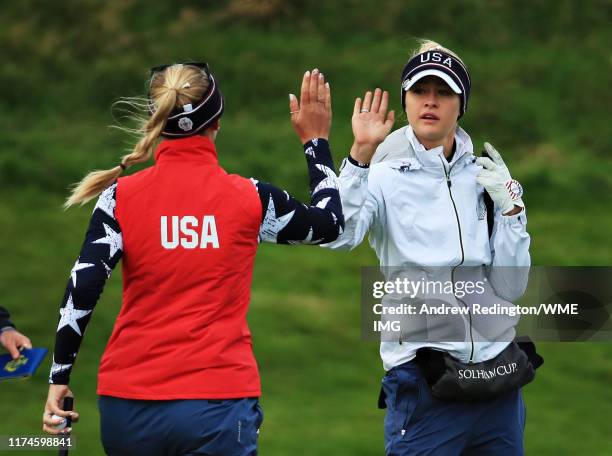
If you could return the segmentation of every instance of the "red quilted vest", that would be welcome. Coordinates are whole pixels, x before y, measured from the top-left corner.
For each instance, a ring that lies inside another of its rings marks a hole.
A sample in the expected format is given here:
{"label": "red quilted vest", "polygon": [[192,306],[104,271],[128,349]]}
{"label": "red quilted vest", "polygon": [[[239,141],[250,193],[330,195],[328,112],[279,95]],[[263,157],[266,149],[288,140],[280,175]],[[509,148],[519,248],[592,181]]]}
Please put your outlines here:
{"label": "red quilted vest", "polygon": [[162,141],[155,152],[155,166],[118,180],[115,214],[123,235],[123,304],[101,362],[98,380],[98,394],[134,399],[157,400],[255,397],[260,395],[260,381],[246,317],[249,304],[252,273],[262,212],[260,200],[252,181],[236,175],[228,175],[218,164],[214,144],[204,136]]}

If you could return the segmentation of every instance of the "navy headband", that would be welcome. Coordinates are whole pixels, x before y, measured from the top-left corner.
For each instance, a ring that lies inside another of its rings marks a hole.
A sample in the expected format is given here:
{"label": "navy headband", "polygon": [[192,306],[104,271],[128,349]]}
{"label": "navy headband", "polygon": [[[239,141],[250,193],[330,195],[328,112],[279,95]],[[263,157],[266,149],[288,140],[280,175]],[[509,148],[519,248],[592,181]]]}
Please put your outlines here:
{"label": "navy headband", "polygon": [[[162,132],[162,136],[173,138],[180,137],[187,137],[196,134],[220,118],[224,110],[224,99],[213,75],[209,72],[207,64],[185,64],[199,67],[207,77],[209,81],[209,85],[202,97],[195,105],[191,104],[186,104],[181,107],[177,107],[170,115],[166,121],[164,128]],[[154,112],[154,104],[149,95],[149,110],[152,115]],[[163,69],[167,68],[167,66],[154,68],[154,70]]]}
{"label": "navy headband", "polygon": [[467,68],[459,59],[448,53],[438,49],[434,49],[416,55],[409,60],[402,71],[401,84],[401,101],[403,109],[405,110],[405,93],[420,79],[427,76],[435,76],[444,80],[454,92],[460,96],[460,118],[466,112],[471,88],[471,80]]}

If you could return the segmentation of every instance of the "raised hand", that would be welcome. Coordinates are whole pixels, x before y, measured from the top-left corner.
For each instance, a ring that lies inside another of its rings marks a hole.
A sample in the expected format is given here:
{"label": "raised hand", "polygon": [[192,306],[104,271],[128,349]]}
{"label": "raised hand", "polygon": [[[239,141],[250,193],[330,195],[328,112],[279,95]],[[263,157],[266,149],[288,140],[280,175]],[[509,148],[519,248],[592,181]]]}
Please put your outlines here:
{"label": "raised hand", "polygon": [[389,133],[394,123],[394,110],[387,113],[389,96],[387,91],[383,91],[378,88],[373,92],[367,91],[363,99],[359,98],[355,99],[354,109],[352,119],[352,128],[354,136],[354,141],[351,151],[352,158],[362,163],[369,163],[377,147],[386,137]]}
{"label": "raised hand", "polygon": [[289,105],[292,124],[298,136],[303,144],[314,138],[319,138],[328,139],[331,126],[332,111],[331,110],[331,95],[329,83],[326,83],[323,74],[318,69],[314,69],[312,73],[308,71],[304,74],[302,82],[299,102],[294,94],[289,94]]}

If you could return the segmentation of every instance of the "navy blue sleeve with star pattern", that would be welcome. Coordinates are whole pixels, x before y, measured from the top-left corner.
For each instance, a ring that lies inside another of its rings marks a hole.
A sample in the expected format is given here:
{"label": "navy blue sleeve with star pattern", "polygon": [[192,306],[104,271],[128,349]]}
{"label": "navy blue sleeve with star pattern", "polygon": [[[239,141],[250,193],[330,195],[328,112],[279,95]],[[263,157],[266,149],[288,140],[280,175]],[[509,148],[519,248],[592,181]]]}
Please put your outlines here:
{"label": "navy blue sleeve with star pattern", "polygon": [[344,222],[337,177],[332,159],[328,141],[317,137],[303,145],[309,171],[311,200],[310,205],[306,205],[294,198],[285,191],[267,183],[262,183],[254,180],[262,203],[262,219],[259,236],[261,241],[284,244],[316,244],[332,242],[342,233]]}
{"label": "navy blue sleeve with star pattern", "polygon": [[60,312],[60,318],[58,324],[52,365],[49,380],[52,384],[68,384],[70,373],[82,340],[83,334],[96,304],[101,294],[106,281],[121,257],[123,248],[121,230],[114,216],[116,189],[116,183],[101,194],[94,209],[79,256],[71,271]]}
{"label": "navy blue sleeve with star pattern", "polygon": [[[116,202],[116,183],[101,194],[94,209],[80,254],[71,271],[60,312],[49,382],[55,384],[68,384],[71,371],[81,344],[84,332],[107,279],[122,256],[123,247],[121,230],[114,214]],[[310,177],[311,205],[306,205],[292,197],[285,191],[270,184],[253,181],[258,191],[262,204],[263,212],[259,235],[260,241],[288,244],[313,244],[333,242],[343,230],[344,222],[336,175],[328,143],[325,139],[315,139],[305,144],[304,148]]]}

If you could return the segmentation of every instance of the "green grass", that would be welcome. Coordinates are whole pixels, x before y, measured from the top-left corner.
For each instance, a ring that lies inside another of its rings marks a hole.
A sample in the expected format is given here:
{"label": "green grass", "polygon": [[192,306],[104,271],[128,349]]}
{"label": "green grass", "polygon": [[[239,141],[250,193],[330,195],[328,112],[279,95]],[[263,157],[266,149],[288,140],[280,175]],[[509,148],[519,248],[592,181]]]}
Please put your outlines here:
{"label": "green grass", "polygon": [[[258,253],[249,321],[253,334],[255,351],[262,374],[265,421],[260,438],[262,454],[335,454],[358,455],[380,454],[382,446],[382,411],[376,409],[378,386],[383,373],[376,343],[360,341],[359,266],[375,264],[375,257],[366,245],[350,253],[332,252],[318,248],[263,245]],[[20,327],[40,346],[52,347],[57,310],[68,273],[81,242],[89,209],[60,212],[61,198],[26,191],[4,193],[0,210],[7,235],[0,246],[17,265],[2,269],[3,297]],[[526,443],[530,454],[605,454],[610,443],[606,436],[612,392],[608,386],[612,378],[612,345],[603,343],[546,343],[538,346],[546,361],[535,382],[525,389],[528,412]],[[82,419],[75,427],[79,445],[74,454],[101,454],[95,391],[97,365],[120,304],[120,273],[117,269],[107,286],[88,329],[71,384]],[[11,417],[0,424],[0,435],[38,434],[46,387],[49,358],[32,380],[2,383],[1,396]],[[579,249],[593,256],[598,250],[589,247],[588,236],[583,232],[584,248]],[[547,225],[538,227],[537,217],[530,229],[531,233],[545,232]],[[539,263],[555,263],[556,253],[552,255]],[[17,236],[29,242],[11,242]],[[584,263],[589,255],[575,260]],[[584,438],[578,440],[568,429]]]}
{"label": "green grass", "polygon": [[[218,143],[220,163],[229,171],[275,183],[303,199],[307,198],[307,177],[301,149],[288,120],[287,93],[297,91],[302,71],[318,66],[331,82],[334,108],[331,142],[337,164],[351,144],[350,115],[354,98],[375,85],[390,90],[396,112],[399,73],[417,36],[431,37],[459,52],[469,65],[474,83],[468,114],[462,121],[479,152],[484,140],[494,143],[525,190],[534,265],[610,265],[612,260],[610,199],[611,173],[609,122],[609,8],[603,0],[578,4],[572,1],[462,2],[391,1],[285,2],[275,0],[203,2],[188,0],[175,5],[137,0],[97,2],[93,0],[55,2],[52,8],[34,0],[4,4],[0,27],[4,61],[0,69],[0,107],[3,113],[2,148],[0,155],[0,296],[21,329],[38,345],[52,348],[59,305],[68,276],[80,248],[91,207],[61,211],[67,187],[92,169],[112,167],[129,144],[125,135],[107,128],[119,114],[109,107],[120,96],[142,95],[148,67],[182,59],[209,59],[228,102]],[[382,455],[382,412],[375,407],[382,370],[377,343],[360,341],[360,267],[378,264],[366,243],[351,253],[344,253],[309,247],[261,246],[256,263],[249,320],[262,377],[265,420],[260,437],[263,455]],[[535,382],[524,389],[528,412],[526,436],[527,455],[611,455],[612,343],[543,343],[538,346],[546,361]],[[101,455],[95,390],[97,366],[121,303],[120,270],[109,281],[88,328],[71,383],[82,419],[75,427],[79,455]],[[50,356],[33,379],[0,384],[4,416],[0,423],[0,435],[40,434]]]}

